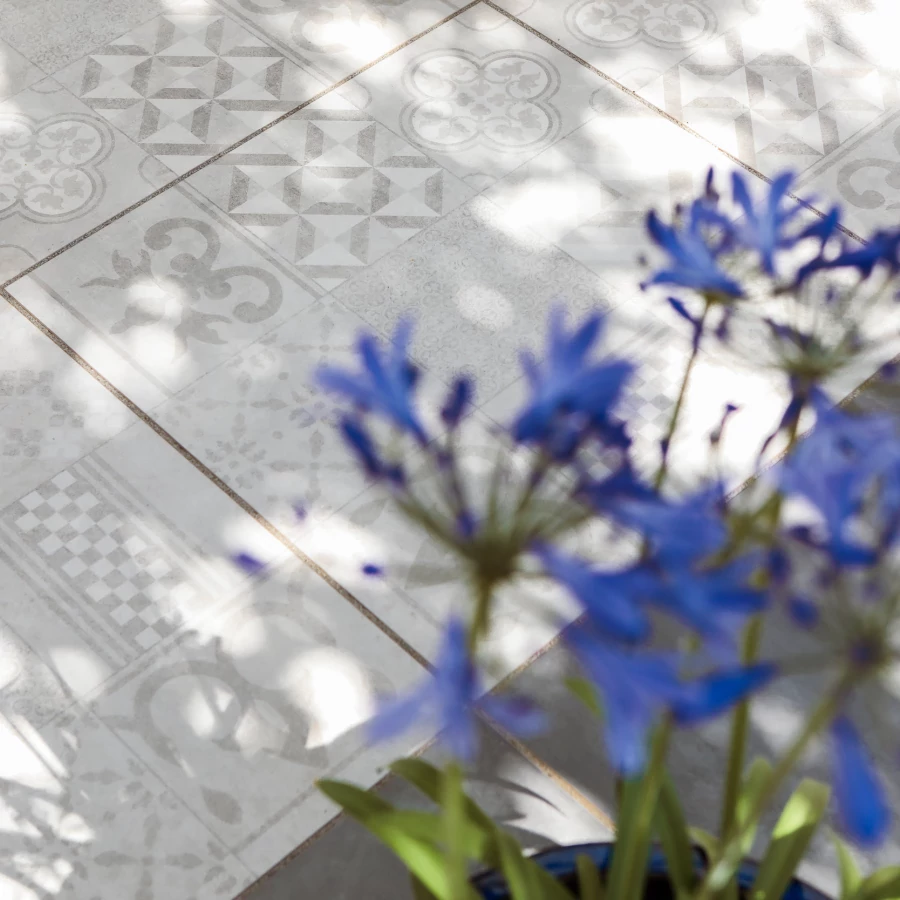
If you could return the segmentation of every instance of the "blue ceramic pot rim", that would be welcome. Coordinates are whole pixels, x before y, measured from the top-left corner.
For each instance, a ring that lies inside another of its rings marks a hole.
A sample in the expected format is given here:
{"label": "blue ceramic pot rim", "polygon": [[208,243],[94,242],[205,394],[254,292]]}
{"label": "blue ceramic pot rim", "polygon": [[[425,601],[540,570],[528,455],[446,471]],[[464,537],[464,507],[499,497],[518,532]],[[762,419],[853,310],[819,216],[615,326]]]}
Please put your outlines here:
{"label": "blue ceramic pot rim", "polygon": [[[607,870],[611,861],[614,843],[596,843],[548,849],[530,857],[555,878],[571,875],[576,871],[576,858],[580,855],[587,855],[601,872]],[[473,878],[472,884],[485,900],[509,900],[505,879],[500,873],[487,872]],[[831,900],[826,895],[800,881],[795,879],[790,884],[782,896],[782,900]],[[749,890],[755,879],[759,864],[751,860],[744,860],[737,875],[739,887]],[[651,853],[648,865],[648,875],[667,875],[668,869],[662,849],[654,848]],[[707,865],[706,854],[698,847],[694,847],[693,868],[699,877],[705,873]]]}

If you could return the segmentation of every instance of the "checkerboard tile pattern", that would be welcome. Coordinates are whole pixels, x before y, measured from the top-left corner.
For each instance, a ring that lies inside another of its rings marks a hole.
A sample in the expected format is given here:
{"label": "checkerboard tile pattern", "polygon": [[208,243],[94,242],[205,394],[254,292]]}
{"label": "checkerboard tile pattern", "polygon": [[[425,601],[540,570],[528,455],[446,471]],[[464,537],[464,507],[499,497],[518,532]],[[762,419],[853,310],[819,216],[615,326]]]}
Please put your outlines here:
{"label": "checkerboard tile pattern", "polygon": [[177,562],[146,530],[138,526],[122,506],[87,479],[84,466],[76,466],[55,476],[3,510],[2,519],[9,530],[38,566],[48,568],[80,596],[136,651],[146,650],[177,629],[180,622],[168,612],[173,606],[192,599],[196,591]]}

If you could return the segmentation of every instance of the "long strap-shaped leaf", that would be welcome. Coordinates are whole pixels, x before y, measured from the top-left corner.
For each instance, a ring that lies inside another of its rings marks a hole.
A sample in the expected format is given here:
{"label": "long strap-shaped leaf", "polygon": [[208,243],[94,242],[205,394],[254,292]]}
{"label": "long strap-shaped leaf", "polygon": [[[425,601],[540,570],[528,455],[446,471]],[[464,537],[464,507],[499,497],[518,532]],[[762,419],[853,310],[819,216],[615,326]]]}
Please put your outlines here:
{"label": "long strap-shaped leaf", "polygon": [[856,895],[856,900],[898,900],[900,896],[900,866],[891,866],[880,869],[869,876],[862,882]]}
{"label": "long strap-shaped leaf", "polygon": [[760,866],[750,894],[751,900],[780,900],[795,872],[826,810],[830,792],[829,787],[811,779],[804,779],[787,802],[776,825],[768,848]]}

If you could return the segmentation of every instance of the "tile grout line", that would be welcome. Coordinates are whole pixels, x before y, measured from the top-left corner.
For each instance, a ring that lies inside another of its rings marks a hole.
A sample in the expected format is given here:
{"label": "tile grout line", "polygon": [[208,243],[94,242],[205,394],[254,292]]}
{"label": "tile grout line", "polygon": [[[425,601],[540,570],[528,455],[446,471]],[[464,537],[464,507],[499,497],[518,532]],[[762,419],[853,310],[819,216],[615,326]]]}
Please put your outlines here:
{"label": "tile grout line", "polygon": [[321,578],[376,627],[424,668],[430,671],[432,667],[428,660],[388,625],[379,618],[323,568],[305,553],[265,517],[149,415],[91,365],[76,351],[10,294],[5,288],[0,287],[0,296],[22,315],[89,375],[185,459],[189,463],[249,515],[292,554]]}
{"label": "tile grout line", "polygon": [[[712,147],[732,162],[768,184],[772,184],[772,179],[701,134],[685,123],[643,97],[636,91],[626,86],[614,78],[505,9],[499,6],[492,0],[480,0],[486,5],[582,66],[588,69],[613,86],[687,133]],[[825,218],[825,214],[792,191],[786,195],[797,201],[820,218]],[[867,241],[844,225],[838,225],[839,230],[864,245]]]}
{"label": "tile grout line", "polygon": [[152,192],[48,255],[17,273],[0,285],[0,292],[8,287],[128,214],[194,175],[198,172],[284,121],[303,109],[326,96],[375,66],[481,3],[483,0],[473,0],[469,3],[396,46],[382,55],[342,78],[255,131],[156,189]]}

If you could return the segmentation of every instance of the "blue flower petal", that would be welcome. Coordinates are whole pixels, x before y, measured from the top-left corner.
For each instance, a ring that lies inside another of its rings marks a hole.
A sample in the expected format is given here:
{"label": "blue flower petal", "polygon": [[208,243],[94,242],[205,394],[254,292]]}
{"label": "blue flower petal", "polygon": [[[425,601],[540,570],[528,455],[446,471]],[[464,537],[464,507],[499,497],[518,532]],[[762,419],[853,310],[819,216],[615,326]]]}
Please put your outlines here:
{"label": "blue flower petal", "polygon": [[836,719],[831,728],[834,795],[841,829],[851,838],[861,846],[868,849],[878,847],[887,836],[890,829],[891,814],[884,787],[871,758],[854,726],[845,715]]}
{"label": "blue flower petal", "polygon": [[763,688],[773,679],[777,670],[773,664],[758,664],[750,666],[718,671],[704,677],[684,683],[680,695],[672,704],[673,715],[677,724],[688,725],[703,722],[719,715],[743,700],[752,693]]}

